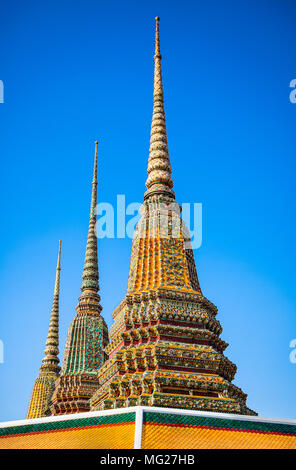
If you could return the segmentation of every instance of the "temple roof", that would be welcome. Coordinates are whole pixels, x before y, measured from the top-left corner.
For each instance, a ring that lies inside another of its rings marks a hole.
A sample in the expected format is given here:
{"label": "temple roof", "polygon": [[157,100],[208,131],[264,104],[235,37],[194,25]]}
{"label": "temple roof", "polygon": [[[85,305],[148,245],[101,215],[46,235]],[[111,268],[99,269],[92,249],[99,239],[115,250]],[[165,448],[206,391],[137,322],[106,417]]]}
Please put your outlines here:
{"label": "temple roof", "polygon": [[0,448],[21,449],[60,448],[85,449],[219,449],[296,449],[296,420],[279,419],[200,411],[187,411],[180,409],[174,409],[137,406],[123,409],[96,411],[87,413],[10,422],[0,423]]}

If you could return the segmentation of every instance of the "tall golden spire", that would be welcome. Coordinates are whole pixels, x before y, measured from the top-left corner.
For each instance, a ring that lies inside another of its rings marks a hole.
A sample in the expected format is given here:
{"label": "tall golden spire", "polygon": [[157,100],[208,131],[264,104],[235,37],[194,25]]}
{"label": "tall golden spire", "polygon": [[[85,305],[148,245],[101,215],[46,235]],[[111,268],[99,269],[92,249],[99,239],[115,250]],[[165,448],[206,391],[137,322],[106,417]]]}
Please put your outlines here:
{"label": "tall golden spire", "polygon": [[99,278],[98,267],[97,244],[97,237],[95,232],[96,218],[97,192],[97,171],[98,149],[98,141],[96,141],[95,146],[94,167],[93,171],[92,190],[91,201],[90,214],[88,236],[87,243],[84,266],[81,289],[83,292],[88,291],[96,292],[99,290],[99,286],[98,282]]}
{"label": "tall golden spire", "polygon": [[173,190],[172,192],[173,182],[171,175],[171,168],[168,147],[165,113],[164,108],[164,102],[161,63],[162,57],[160,53],[159,26],[159,17],[156,17],[155,51],[154,60],[154,84],[153,107],[153,112],[151,128],[151,133],[148,166],[148,178],[146,182],[147,190],[145,194],[145,200],[152,194],[165,194],[175,198]]}
{"label": "tall golden spire", "polygon": [[98,372],[99,387],[90,400],[92,410],[137,406],[153,406],[227,412],[231,413],[254,414],[246,405],[246,395],[231,383],[237,368],[222,354],[227,345],[219,336],[222,329],[216,317],[218,309],[203,296],[199,283],[190,238],[174,197],[165,121],[159,37],[159,17],[156,21],[154,88],[154,98],[148,170],[147,190],[141,218],[138,222],[133,238],[127,294],[113,312],[114,322],[110,329],[110,342],[105,350],[110,356]]}
{"label": "tall golden spire", "polygon": [[46,346],[44,351],[45,355],[42,361],[39,375],[35,381],[27,414],[27,419],[46,416],[50,414],[50,409],[51,399],[54,389],[55,380],[58,378],[60,371],[58,353],[59,355],[59,300],[60,282],[61,260],[61,239],[59,242],[59,247],[54,292],[53,301],[50,318],[49,327],[46,343]]}

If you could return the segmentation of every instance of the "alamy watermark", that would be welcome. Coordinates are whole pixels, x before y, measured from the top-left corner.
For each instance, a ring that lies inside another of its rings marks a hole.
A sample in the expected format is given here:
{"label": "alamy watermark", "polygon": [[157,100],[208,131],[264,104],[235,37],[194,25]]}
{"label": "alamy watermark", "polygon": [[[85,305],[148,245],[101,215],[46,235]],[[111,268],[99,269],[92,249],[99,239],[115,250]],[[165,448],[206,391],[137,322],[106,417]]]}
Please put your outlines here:
{"label": "alamy watermark", "polygon": [[202,203],[184,203],[180,206],[177,202],[145,202],[142,204],[137,202],[133,202],[126,205],[125,195],[117,195],[117,200],[115,209],[110,203],[103,202],[98,204],[96,208],[97,219],[96,226],[96,234],[99,239],[108,238],[123,238],[127,237],[131,239],[135,237],[142,238],[168,238],[183,239],[185,243],[185,248],[200,248],[202,241]]}
{"label": "alamy watermark", "polygon": [[2,80],[0,80],[0,103],[4,103],[4,85]]}
{"label": "alamy watermark", "polygon": [[293,348],[289,355],[290,361],[292,364],[296,364],[296,338],[290,341],[290,348]]}
{"label": "alamy watermark", "polygon": [[4,344],[2,340],[0,340],[0,364],[3,363],[4,363]]}
{"label": "alamy watermark", "polygon": [[296,102],[296,79],[292,79],[290,82],[289,87],[294,89],[290,92],[289,98],[291,103],[295,104]]}

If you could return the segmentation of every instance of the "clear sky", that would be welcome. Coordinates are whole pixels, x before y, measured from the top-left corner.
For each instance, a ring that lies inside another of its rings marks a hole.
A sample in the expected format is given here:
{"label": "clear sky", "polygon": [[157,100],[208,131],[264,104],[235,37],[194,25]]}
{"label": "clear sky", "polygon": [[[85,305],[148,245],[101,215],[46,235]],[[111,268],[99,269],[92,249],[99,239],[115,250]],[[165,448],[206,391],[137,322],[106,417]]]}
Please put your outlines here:
{"label": "clear sky", "polygon": [[[134,1],[6,1],[2,0],[0,24],[1,55],[0,78],[4,84],[4,103],[0,104],[1,206],[0,338],[4,344],[4,363],[0,365],[0,421],[25,418],[32,387],[42,360],[53,293],[58,240],[63,239],[60,312],[61,318],[61,358],[69,324],[74,315],[80,288],[88,224],[94,145],[94,140],[99,139],[99,200],[115,204],[117,194],[126,194],[126,203],[142,201],[145,186],[152,104],[153,77],[154,17],[159,14],[168,135],[175,190],[178,202],[201,202],[203,206],[203,244],[195,253],[199,278],[203,292],[219,309],[218,317],[223,327],[222,338],[230,344],[225,353],[239,367],[234,382],[248,394],[248,405],[262,416],[296,418],[296,365],[290,362],[290,341],[296,337],[295,292],[295,133],[296,105],[289,101],[289,83],[296,75],[296,3],[288,0]],[[108,325],[112,324],[112,311],[125,295],[130,259],[131,239],[102,239],[99,244],[100,281],[103,312]]]}

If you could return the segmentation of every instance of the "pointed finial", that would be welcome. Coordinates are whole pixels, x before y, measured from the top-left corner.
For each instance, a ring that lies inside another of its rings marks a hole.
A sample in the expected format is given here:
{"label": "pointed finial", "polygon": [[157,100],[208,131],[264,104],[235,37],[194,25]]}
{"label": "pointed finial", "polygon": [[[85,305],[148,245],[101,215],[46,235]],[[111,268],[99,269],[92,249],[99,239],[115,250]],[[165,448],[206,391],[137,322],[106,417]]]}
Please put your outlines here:
{"label": "pointed finial", "polygon": [[159,57],[161,60],[160,47],[159,30],[159,22],[160,18],[158,16],[154,19],[156,20],[156,25],[155,42],[155,52],[154,61],[156,57]]}
{"label": "pointed finial", "polygon": [[61,260],[61,245],[62,241],[59,239],[59,246],[56,273],[54,292],[53,302],[51,312],[49,327],[46,343],[45,356],[42,361],[41,371],[45,372],[49,370],[53,372],[58,373],[60,369],[59,365],[59,360],[58,356],[59,352],[59,300],[60,282]]}
{"label": "pointed finial", "polygon": [[60,265],[61,267],[60,261],[61,263],[61,248],[62,240],[59,240],[59,247],[58,256],[57,269],[61,269]]}
{"label": "pointed finial", "polygon": [[145,199],[154,194],[164,194],[174,199],[175,195],[172,189],[173,185],[173,181],[171,177],[171,168],[168,148],[165,113],[164,108],[163,85],[162,80],[161,61],[162,57],[160,53],[159,24],[159,17],[156,17],[155,45],[154,66],[154,82],[153,105],[153,109],[149,155],[148,164],[148,177],[146,183],[147,190],[144,197]]}
{"label": "pointed finial", "polygon": [[93,178],[93,182],[97,183],[97,169],[98,153],[98,141],[95,141],[95,148],[94,165]]}
{"label": "pointed finial", "polygon": [[95,141],[95,149],[92,188],[90,214],[89,226],[85,258],[83,274],[83,279],[81,287],[81,291],[90,290],[97,292],[99,289],[98,281],[99,277],[98,268],[97,245],[97,238],[95,230],[96,222],[97,189],[97,173],[98,151],[98,141]]}
{"label": "pointed finial", "polygon": [[97,177],[97,168],[98,152],[98,142],[96,139],[95,143],[95,147],[94,164],[94,174],[96,180]]}
{"label": "pointed finial", "polygon": [[93,178],[92,183],[93,187],[91,201],[91,206],[90,217],[94,217],[96,214],[97,194],[97,188],[96,190],[97,182],[97,174],[98,154],[98,141],[95,141],[95,152],[94,159]]}
{"label": "pointed finial", "polygon": [[57,273],[55,285],[55,289],[54,294],[55,295],[59,293],[59,287],[60,277],[58,273],[61,269],[61,248],[62,240],[59,240],[59,247],[58,254],[57,265],[56,269]]}

